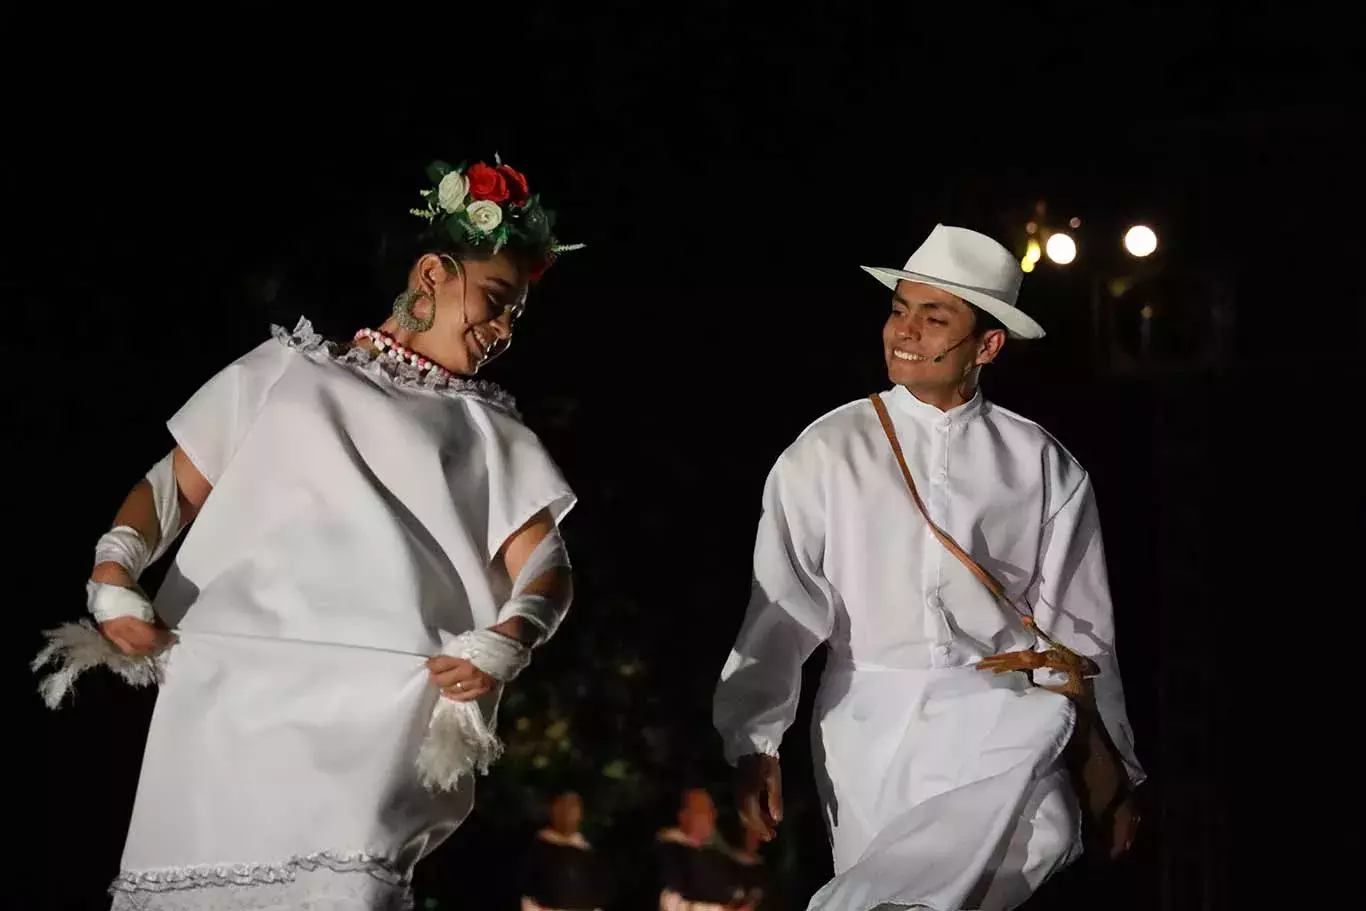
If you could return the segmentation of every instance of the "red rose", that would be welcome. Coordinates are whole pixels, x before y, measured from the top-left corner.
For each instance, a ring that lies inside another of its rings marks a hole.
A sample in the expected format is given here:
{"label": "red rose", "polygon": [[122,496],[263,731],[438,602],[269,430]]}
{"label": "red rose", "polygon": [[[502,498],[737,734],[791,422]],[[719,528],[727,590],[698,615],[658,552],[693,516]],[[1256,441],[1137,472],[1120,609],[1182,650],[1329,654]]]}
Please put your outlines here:
{"label": "red rose", "polygon": [[509,191],[506,180],[502,173],[482,163],[476,163],[468,169],[467,175],[471,199],[477,200],[486,200],[496,203],[504,203],[509,197]]}
{"label": "red rose", "polygon": [[510,192],[510,198],[513,203],[521,203],[527,200],[529,193],[527,181],[524,175],[507,165],[499,165],[497,170],[505,179]]}

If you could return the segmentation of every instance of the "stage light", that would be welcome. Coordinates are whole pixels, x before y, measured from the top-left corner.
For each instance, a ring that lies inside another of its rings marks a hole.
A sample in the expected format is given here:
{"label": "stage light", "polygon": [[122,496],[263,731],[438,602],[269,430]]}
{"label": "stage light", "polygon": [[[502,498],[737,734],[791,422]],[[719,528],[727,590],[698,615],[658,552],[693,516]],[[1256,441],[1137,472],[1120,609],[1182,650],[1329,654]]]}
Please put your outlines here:
{"label": "stage light", "polygon": [[1045,246],[1045,251],[1049,259],[1059,265],[1067,265],[1074,261],[1077,253],[1076,244],[1069,235],[1060,232],[1053,234],[1049,237]]}
{"label": "stage light", "polygon": [[1124,247],[1131,255],[1141,258],[1151,254],[1157,249],[1157,238],[1155,232],[1149,227],[1145,225],[1133,225],[1125,234],[1123,240]]}

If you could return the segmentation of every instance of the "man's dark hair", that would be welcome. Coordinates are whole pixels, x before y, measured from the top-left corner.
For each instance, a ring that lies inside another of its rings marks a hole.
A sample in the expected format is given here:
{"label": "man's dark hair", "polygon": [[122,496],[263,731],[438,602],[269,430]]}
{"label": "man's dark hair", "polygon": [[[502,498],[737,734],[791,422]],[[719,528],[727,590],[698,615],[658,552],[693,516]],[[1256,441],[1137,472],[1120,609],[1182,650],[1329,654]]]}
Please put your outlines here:
{"label": "man's dark hair", "polygon": [[987,331],[994,330],[1008,331],[1004,325],[994,316],[982,309],[969,303],[970,308],[974,317],[973,338],[981,338]]}

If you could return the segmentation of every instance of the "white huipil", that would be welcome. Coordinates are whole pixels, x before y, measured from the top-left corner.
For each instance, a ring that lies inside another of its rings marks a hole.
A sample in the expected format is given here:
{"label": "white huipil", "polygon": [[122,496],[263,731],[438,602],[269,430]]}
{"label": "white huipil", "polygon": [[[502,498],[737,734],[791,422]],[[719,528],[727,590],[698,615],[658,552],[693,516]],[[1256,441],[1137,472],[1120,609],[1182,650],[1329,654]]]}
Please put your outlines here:
{"label": "white huipil", "polygon": [[[802,663],[824,641],[831,647],[815,708],[813,752],[837,876],[813,898],[809,908],[837,911],[920,905],[940,910],[1012,908],[1080,853],[1078,808],[1059,758],[1076,720],[1072,705],[1061,695],[1030,686],[1021,673],[997,675],[972,667],[986,655],[1041,646],[930,533],[911,498],[872,404],[864,399],[836,410],[809,427],[780,457],[767,479],[756,544],[752,598],[715,695],[714,715],[729,761],[755,751],[774,755],[797,710]],[[1041,427],[977,396],[946,413],[897,387],[882,395],[931,518],[1005,585],[1011,595],[1029,601],[1043,630],[1101,666],[1095,685],[1099,711],[1136,784],[1144,776],[1134,754],[1115,654],[1113,618],[1094,496],[1085,470]]]}
{"label": "white huipil", "polygon": [[[327,346],[303,320],[292,336],[283,331],[212,378],[168,424],[178,444],[213,487],[155,601],[156,612],[178,631],[152,720],[120,875],[113,884],[114,908],[276,908],[383,909],[406,907],[411,866],[457,828],[473,804],[473,783],[439,794],[422,788],[414,762],[437,698],[424,663],[450,635],[493,625],[512,585],[495,556],[510,535],[543,508],[559,522],[575,498],[535,435],[519,421],[509,399],[491,384],[459,380],[436,386],[411,370],[357,348],[346,352]],[[489,725],[493,725],[497,693],[480,702]]]}

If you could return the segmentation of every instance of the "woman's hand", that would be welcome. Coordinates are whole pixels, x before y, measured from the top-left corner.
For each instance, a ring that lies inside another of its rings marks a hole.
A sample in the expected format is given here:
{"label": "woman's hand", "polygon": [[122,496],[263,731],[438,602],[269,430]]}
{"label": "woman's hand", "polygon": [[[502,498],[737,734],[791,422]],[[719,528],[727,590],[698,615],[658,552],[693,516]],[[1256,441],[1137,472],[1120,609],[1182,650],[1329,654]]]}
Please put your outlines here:
{"label": "woman's hand", "polygon": [[455,701],[469,701],[479,698],[492,690],[496,683],[496,678],[486,673],[465,659],[442,655],[438,655],[428,660],[427,664],[433,685],[440,689],[444,696]]}
{"label": "woman's hand", "polygon": [[132,617],[119,617],[100,623],[101,632],[126,655],[143,656],[157,652],[173,641],[174,637],[172,633],[163,627]]}

